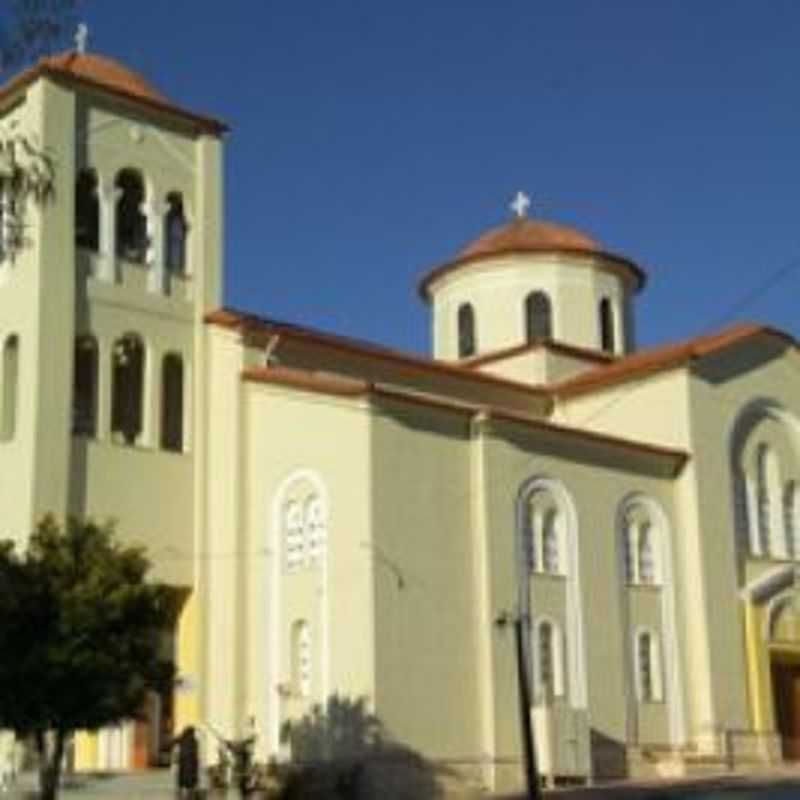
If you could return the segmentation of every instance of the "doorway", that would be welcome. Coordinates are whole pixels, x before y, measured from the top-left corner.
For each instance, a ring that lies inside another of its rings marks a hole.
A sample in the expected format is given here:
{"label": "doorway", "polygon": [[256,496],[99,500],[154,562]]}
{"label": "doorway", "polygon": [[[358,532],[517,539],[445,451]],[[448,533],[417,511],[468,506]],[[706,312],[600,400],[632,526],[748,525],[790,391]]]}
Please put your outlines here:
{"label": "doorway", "polygon": [[781,739],[783,759],[795,761],[800,760],[800,664],[784,661],[774,660],[771,667],[775,716],[776,726]]}

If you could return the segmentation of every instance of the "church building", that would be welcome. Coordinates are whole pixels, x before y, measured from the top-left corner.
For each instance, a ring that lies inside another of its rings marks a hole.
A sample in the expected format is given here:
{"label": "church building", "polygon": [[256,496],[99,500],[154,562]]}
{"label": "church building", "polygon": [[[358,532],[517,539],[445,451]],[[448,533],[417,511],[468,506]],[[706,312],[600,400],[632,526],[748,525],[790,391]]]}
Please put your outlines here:
{"label": "church building", "polygon": [[[179,669],[174,692],[152,697],[144,720],[77,737],[77,768],[135,769],[158,763],[169,738],[188,723],[230,737],[253,732],[259,761],[292,756],[282,730],[335,699],[364,703],[393,740],[489,789],[508,790],[523,784],[514,620],[522,620],[532,693],[529,709],[541,771],[553,780],[684,773],[730,765],[753,769],[800,755],[800,617],[796,588],[800,541],[800,353],[791,335],[751,323],[643,351],[636,346],[636,303],[647,282],[643,268],[578,230],[528,216],[520,193],[509,221],[486,232],[422,277],[417,292],[430,311],[433,352],[428,358],[223,306],[223,122],[177,105],[125,65],[81,48],[41,60],[0,88],[0,460],[4,533],[23,541],[45,513],[116,519],[121,537],[147,547],[156,579],[174,586],[184,598],[169,646]],[[17,174],[48,191],[21,192]]]}

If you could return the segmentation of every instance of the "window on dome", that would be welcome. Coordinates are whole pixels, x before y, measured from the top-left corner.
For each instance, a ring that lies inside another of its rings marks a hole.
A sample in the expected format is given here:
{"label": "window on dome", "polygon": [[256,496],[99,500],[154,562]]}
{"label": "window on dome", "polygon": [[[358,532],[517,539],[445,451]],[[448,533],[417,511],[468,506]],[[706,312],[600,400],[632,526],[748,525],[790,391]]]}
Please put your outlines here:
{"label": "window on dome", "polygon": [[97,251],[99,246],[99,200],[97,194],[98,182],[96,172],[91,169],[83,169],[78,175],[75,194],[75,241],[77,246]]}
{"label": "window on dome", "polygon": [[180,453],[183,449],[184,395],[184,370],[182,357],[174,352],[165,356],[162,363],[162,392],[161,415],[161,449]]}
{"label": "window on dome", "polygon": [[135,334],[127,334],[114,343],[112,359],[113,370],[112,381],[112,433],[119,434],[126,445],[134,445],[143,431],[143,402],[145,351],[141,338]]}
{"label": "window on dome", "polygon": [[72,423],[72,435],[95,437],[96,433],[98,359],[98,352],[97,343],[94,337],[90,335],[85,335],[77,338],[75,342],[74,356]]}
{"label": "window on dome", "polygon": [[603,298],[599,305],[599,313],[601,346],[602,350],[608,353],[614,353],[616,348],[614,325],[614,313],[610,298]]}
{"label": "window on dome", "polygon": [[147,227],[147,220],[142,208],[145,198],[144,183],[140,173],[132,169],[124,169],[118,174],[115,185],[119,191],[119,197],[116,208],[116,245],[118,255],[131,261],[144,263],[149,242]]}
{"label": "window on dome", "polygon": [[535,291],[528,295],[525,302],[526,339],[529,343],[538,340],[552,340],[552,314],[551,303],[548,295],[541,291]]}
{"label": "window on dome", "polygon": [[457,323],[458,327],[458,352],[459,358],[466,358],[475,354],[476,350],[476,326],[474,309],[471,304],[466,303],[459,306]]}
{"label": "window on dome", "polygon": [[184,212],[182,196],[178,193],[170,193],[167,197],[168,208],[165,219],[164,233],[165,239],[165,265],[167,270],[175,274],[182,274],[186,268],[186,252],[188,227]]}

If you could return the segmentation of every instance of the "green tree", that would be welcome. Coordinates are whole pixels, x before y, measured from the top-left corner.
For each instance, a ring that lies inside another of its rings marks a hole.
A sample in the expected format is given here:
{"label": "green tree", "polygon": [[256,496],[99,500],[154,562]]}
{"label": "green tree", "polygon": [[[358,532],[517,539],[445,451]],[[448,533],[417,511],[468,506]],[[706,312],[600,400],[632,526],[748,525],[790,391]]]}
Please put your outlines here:
{"label": "green tree", "polygon": [[23,554],[18,553],[10,541],[0,545],[0,726],[34,742],[38,754],[41,796],[47,800],[57,797],[65,742],[77,730],[92,730],[137,716],[143,706],[147,691],[163,689],[171,684],[174,671],[172,664],[162,658],[163,636],[176,617],[176,596],[167,588],[146,581],[150,564],[141,548],[125,547],[116,540],[112,526],[70,518],[64,529],[50,516],[36,527]]}
{"label": "green tree", "polygon": [[10,0],[0,14],[0,72],[15,68],[48,54],[65,44],[67,39],[75,32],[77,22],[76,13],[82,0]]}

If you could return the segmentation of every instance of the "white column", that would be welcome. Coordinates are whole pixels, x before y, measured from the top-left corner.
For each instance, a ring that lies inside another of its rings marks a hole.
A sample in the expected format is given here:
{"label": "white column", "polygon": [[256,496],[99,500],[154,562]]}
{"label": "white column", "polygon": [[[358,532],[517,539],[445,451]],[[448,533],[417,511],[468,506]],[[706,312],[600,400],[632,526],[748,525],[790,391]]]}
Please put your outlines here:
{"label": "white column", "polygon": [[99,204],[99,235],[98,270],[96,277],[100,280],[110,283],[116,282],[117,277],[116,260],[116,205],[122,191],[106,180],[98,180],[97,193]]}
{"label": "white column", "polygon": [[146,262],[149,268],[148,281],[148,290],[154,293],[165,294],[164,243],[164,220],[167,209],[165,204],[151,199],[146,205],[145,210],[149,240],[149,244]]}

